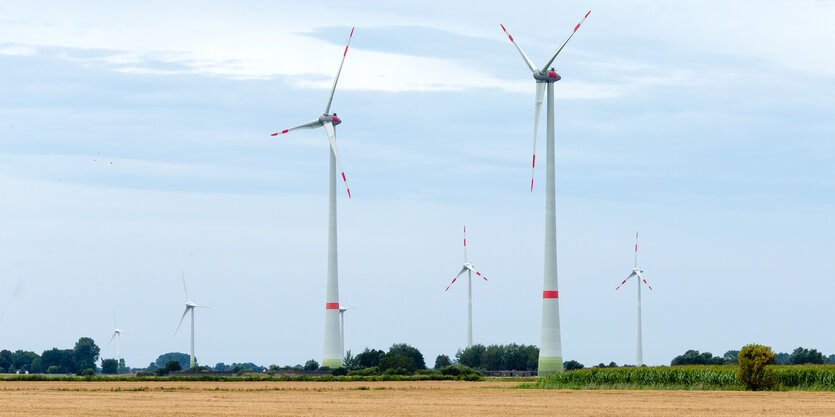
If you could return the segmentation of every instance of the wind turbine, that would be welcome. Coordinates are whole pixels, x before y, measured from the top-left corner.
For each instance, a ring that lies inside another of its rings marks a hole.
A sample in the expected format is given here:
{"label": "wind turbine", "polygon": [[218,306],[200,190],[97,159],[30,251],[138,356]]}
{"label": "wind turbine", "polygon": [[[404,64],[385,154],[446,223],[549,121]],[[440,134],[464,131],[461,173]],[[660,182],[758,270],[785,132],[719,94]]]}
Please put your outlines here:
{"label": "wind turbine", "polygon": [[340,343],[339,305],[338,286],[337,242],[336,181],[336,166],[338,165],[341,176],[345,184],[349,199],[351,195],[338,153],[335,138],[335,126],[342,122],[335,113],[329,114],[335,90],[353,33],[354,29],[352,27],[338,71],[334,80],[328,101],[323,114],[314,120],[282,131],[271,134],[271,136],[277,136],[298,129],[305,128],[309,129],[324,127],[330,143],[329,182],[329,200],[328,259],[324,346],[322,366],[337,368],[343,366],[344,358]]}
{"label": "wind turbine", "polygon": [[464,226],[464,237],[463,241],[464,251],[464,262],[461,269],[449,285],[445,290],[446,293],[449,289],[464,272],[467,272],[468,280],[468,297],[467,302],[468,312],[467,335],[467,347],[472,347],[472,272],[486,281],[488,279],[475,269],[474,265],[468,262],[467,258],[466,243],[467,242],[466,235],[466,226]]}
{"label": "wind turbine", "polygon": [[175,336],[178,331],[184,319],[189,312],[191,312],[191,324],[190,347],[190,368],[195,366],[194,343],[194,308],[208,308],[208,306],[199,305],[189,299],[188,295],[183,271],[181,270],[183,284],[186,302],[185,303],[185,309],[177,328],[175,331]]}
{"label": "wind turbine", "polygon": [[637,287],[637,351],[636,366],[639,367],[643,365],[642,356],[642,335],[641,302],[641,282],[651,290],[653,289],[642,276],[643,270],[637,266],[638,238],[638,234],[636,231],[635,244],[635,259],[632,271],[628,276],[616,289],[616,291],[630,279],[637,276],[639,280]]}
{"label": "wind turbine", "polygon": [[108,344],[112,343],[115,337],[117,340],[117,374],[121,374],[121,366],[120,345],[121,334],[130,335],[123,331],[118,327],[115,316],[114,317],[114,326],[115,330]]}
{"label": "wind turbine", "polygon": [[340,349],[343,353],[345,351],[344,338],[344,312],[348,310],[355,309],[355,307],[349,307],[340,305],[338,310],[339,314],[340,328],[340,335],[341,345]]}
{"label": "wind turbine", "polygon": [[547,376],[563,370],[561,347],[559,317],[559,302],[556,249],[556,222],[555,177],[554,124],[554,83],[562,79],[553,68],[549,68],[557,56],[591,12],[589,11],[575,27],[572,32],[541,68],[537,68],[515,41],[503,25],[500,25],[519,52],[532,73],[536,83],[535,115],[531,189],[533,192],[533,175],[535,164],[536,139],[540,112],[544,94],[547,88],[546,181],[545,251],[544,262],[544,278],[541,339],[538,372],[539,376]]}

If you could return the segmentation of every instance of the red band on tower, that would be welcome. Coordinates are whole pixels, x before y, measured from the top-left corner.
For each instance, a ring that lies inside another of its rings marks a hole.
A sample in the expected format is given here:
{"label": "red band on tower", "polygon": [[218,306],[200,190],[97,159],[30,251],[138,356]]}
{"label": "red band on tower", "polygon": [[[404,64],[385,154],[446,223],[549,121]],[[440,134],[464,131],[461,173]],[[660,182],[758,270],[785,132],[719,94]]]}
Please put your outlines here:
{"label": "red band on tower", "polygon": [[326,303],[326,308],[327,310],[334,309],[339,309],[339,303]]}
{"label": "red band on tower", "polygon": [[546,299],[558,299],[558,291],[543,291],[543,298]]}

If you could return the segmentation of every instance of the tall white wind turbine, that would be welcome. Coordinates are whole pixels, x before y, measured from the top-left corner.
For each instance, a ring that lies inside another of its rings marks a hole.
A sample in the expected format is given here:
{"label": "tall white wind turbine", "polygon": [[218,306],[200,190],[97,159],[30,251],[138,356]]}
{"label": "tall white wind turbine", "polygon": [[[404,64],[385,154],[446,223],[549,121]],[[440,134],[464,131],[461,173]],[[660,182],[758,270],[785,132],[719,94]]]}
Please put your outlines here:
{"label": "tall white wind turbine", "polygon": [[553,68],[549,68],[557,56],[591,12],[589,11],[575,27],[572,32],[541,68],[537,68],[511,36],[503,25],[500,25],[519,52],[530,70],[536,83],[535,115],[531,189],[533,192],[533,172],[535,165],[536,138],[542,101],[547,88],[546,181],[545,251],[544,262],[544,279],[541,340],[538,373],[541,377],[563,371],[561,347],[559,315],[559,303],[556,246],[555,164],[554,135],[554,83],[562,79]]}
{"label": "tall white wind turbine", "polygon": [[616,289],[616,291],[630,279],[636,276],[639,281],[637,285],[637,349],[636,366],[639,367],[643,365],[642,354],[642,329],[641,306],[641,282],[651,290],[653,289],[644,278],[642,274],[644,271],[637,266],[638,238],[638,233],[636,233],[635,242],[635,259],[632,271],[627,277]]}
{"label": "tall white wind turbine", "polygon": [[109,344],[113,342],[114,338],[118,339],[117,340],[117,374],[121,374],[121,365],[120,344],[121,334],[129,335],[129,334],[120,329],[117,323],[114,315],[114,332],[110,340]]}
{"label": "tall white wind turbine", "polygon": [[208,306],[200,305],[197,304],[190,299],[187,292],[186,283],[184,277],[184,273],[181,271],[186,302],[185,303],[185,309],[180,321],[175,332],[175,336],[178,331],[183,321],[188,313],[191,312],[191,317],[190,352],[190,368],[195,366],[194,341],[194,308],[208,308]]}
{"label": "tall white wind turbine", "polygon": [[468,287],[467,310],[468,314],[467,327],[467,347],[472,347],[472,276],[472,272],[486,281],[488,279],[475,269],[474,265],[468,262],[466,249],[467,245],[466,232],[466,226],[464,226],[464,237],[463,241],[464,251],[464,262],[461,269],[445,290],[446,293],[449,289],[464,272],[467,272],[468,280]]}
{"label": "tall white wind turbine", "polygon": [[337,239],[336,184],[336,166],[338,165],[341,176],[345,184],[349,199],[351,195],[337,149],[335,138],[335,126],[341,123],[336,113],[329,114],[335,90],[354,30],[352,27],[338,71],[334,80],[328,101],[323,114],[314,120],[270,135],[277,136],[294,130],[303,128],[310,129],[324,127],[330,143],[329,196],[329,205],[328,254],[327,283],[325,321],[324,350],[322,365],[334,368],[338,368],[343,366],[344,357],[341,351],[339,313],[337,245]]}

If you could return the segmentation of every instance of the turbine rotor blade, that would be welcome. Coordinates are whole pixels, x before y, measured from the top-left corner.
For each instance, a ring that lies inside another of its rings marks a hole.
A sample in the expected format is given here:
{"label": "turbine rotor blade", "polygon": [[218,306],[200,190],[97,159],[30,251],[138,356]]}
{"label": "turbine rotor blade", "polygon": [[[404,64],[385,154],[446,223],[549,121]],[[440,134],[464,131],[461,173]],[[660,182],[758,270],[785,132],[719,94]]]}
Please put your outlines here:
{"label": "turbine rotor blade", "polygon": [[354,30],[354,27],[352,27],[347,44],[346,45],[340,65],[332,86],[332,87],[328,101],[324,114],[328,114],[330,109],[335,90],[347,53],[348,48],[350,44]]}
{"label": "turbine rotor blade", "polygon": [[649,285],[640,272],[638,272],[637,275],[640,279],[639,286],[641,281],[642,282],[651,290],[652,290],[652,287]]}
{"label": "turbine rotor blade", "polygon": [[188,301],[188,296],[185,279],[184,278],[184,272],[182,268],[181,269],[181,273],[184,290],[186,301]]}
{"label": "turbine rotor blade", "polygon": [[638,268],[637,267],[637,263],[638,247],[638,232],[636,232],[635,243],[635,247],[634,252],[635,250],[634,259],[634,267]]}
{"label": "turbine rotor blade", "polygon": [[553,54],[544,66],[539,70],[543,73],[548,70],[548,69],[558,55],[577,30],[578,30],[580,26],[586,19],[589,15],[591,11],[589,10],[579,23],[575,27],[571,33],[562,44]]}
{"label": "turbine rotor blade", "polygon": [[616,291],[625,284],[628,280],[634,276],[636,276],[636,274],[633,270],[632,274],[631,272],[628,277],[622,281],[620,285],[616,288]]}
{"label": "turbine rotor blade", "polygon": [[108,344],[109,345],[110,345],[116,336],[117,334],[117,332],[114,332]]}
{"label": "turbine rotor blade", "polygon": [[546,83],[542,82],[536,82],[535,119],[533,141],[532,173],[531,186],[531,193],[533,190],[535,163],[536,143],[537,139],[538,127],[539,120],[546,87]]}
{"label": "turbine rotor blade", "polygon": [[537,68],[520,47],[502,24],[499,24],[507,35],[509,39],[514,45],[517,49],[532,72],[535,73],[537,72]]}
{"label": "turbine rotor blade", "polygon": [[335,130],[333,124],[329,122],[325,122],[324,125],[326,131],[330,142],[331,148],[335,157],[337,164],[343,180],[350,200],[351,194],[347,181],[339,156],[337,149],[335,138]]}
{"label": "turbine rotor blade", "polygon": [[461,276],[467,269],[467,268],[465,265],[458,273],[454,278],[450,284],[446,288],[444,292],[447,292],[452,285],[456,282],[457,278]]}
{"label": "turbine rotor blade", "polygon": [[322,123],[317,119],[283,130],[279,132],[272,133],[271,136],[276,136],[287,133],[294,130],[305,128],[313,129],[314,128],[320,127]]}
{"label": "turbine rotor blade", "polygon": [[479,272],[470,264],[466,265],[465,266],[465,267],[474,273],[479,277],[483,278],[486,282],[487,280],[487,278]]}
{"label": "turbine rotor blade", "polygon": [[190,308],[188,307],[186,307],[186,308],[177,327],[177,328],[175,331],[175,335],[176,335],[180,327]]}

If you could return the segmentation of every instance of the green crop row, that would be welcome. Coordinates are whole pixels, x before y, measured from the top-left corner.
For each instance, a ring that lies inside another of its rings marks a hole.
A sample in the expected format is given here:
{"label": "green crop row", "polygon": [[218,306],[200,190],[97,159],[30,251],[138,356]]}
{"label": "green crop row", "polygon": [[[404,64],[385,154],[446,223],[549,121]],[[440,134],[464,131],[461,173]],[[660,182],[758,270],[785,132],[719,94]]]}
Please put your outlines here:
{"label": "green crop row", "polygon": [[[644,367],[640,368],[593,368],[560,373],[541,379],[537,382],[519,385],[520,388],[557,389],[605,389],[610,388],[633,389],[660,389],[741,390],[745,388],[736,378],[737,366],[714,365],[710,366]],[[791,389],[835,391],[835,366],[828,365],[807,365],[805,366],[768,366],[774,371],[778,384],[778,389]]]}

